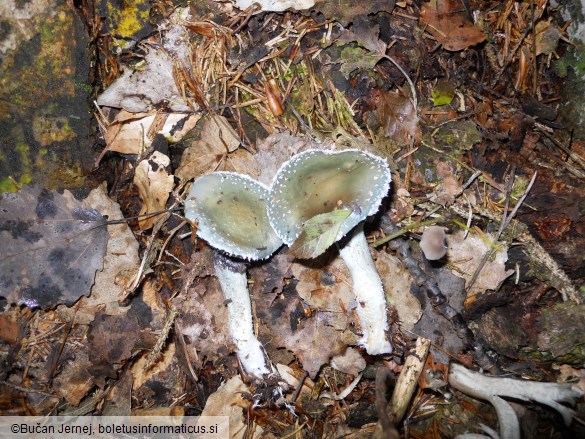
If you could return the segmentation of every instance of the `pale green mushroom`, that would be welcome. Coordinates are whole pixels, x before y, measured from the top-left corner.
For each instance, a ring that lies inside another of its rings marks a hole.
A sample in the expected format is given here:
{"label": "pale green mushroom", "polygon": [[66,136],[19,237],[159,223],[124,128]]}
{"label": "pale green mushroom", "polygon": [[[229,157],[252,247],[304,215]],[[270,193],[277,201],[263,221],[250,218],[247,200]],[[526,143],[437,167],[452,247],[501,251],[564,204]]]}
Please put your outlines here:
{"label": "pale green mushroom", "polygon": [[216,276],[221,286],[227,306],[230,333],[236,346],[239,359],[245,371],[257,377],[261,377],[271,372],[266,362],[262,345],[254,334],[250,298],[247,285],[246,266],[243,260],[258,260],[267,258],[283,244],[272,229],[269,223],[266,211],[266,203],[270,192],[267,187],[245,175],[226,172],[218,172],[201,177],[195,181],[185,201],[185,217],[197,223],[197,235],[216,249],[214,261]]}
{"label": "pale green mushroom", "polygon": [[273,180],[268,207],[270,223],[279,237],[290,247],[301,234],[304,225],[310,218],[339,209],[350,209],[349,215],[341,222],[337,236],[337,242],[348,234],[348,241],[340,245],[340,254],[349,269],[357,302],[357,312],[363,333],[360,343],[372,355],[392,352],[392,347],[386,336],[388,328],[385,296],[380,278],[375,267],[363,230],[363,221],[378,211],[381,201],[388,192],[391,176],[386,160],[367,152],[352,149],[340,151],[310,149],[298,154],[282,165]]}

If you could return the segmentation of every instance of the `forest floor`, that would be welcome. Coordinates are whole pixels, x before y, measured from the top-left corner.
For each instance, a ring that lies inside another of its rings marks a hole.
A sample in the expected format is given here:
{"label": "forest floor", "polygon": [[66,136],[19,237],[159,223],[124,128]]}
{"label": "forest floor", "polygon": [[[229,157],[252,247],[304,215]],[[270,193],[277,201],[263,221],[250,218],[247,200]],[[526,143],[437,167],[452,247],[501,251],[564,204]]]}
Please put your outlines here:
{"label": "forest floor", "polygon": [[[577,71],[567,60],[582,48],[569,40],[566,19],[547,1],[322,1],[304,11],[270,12],[207,0],[187,3],[153,0],[117,11],[117,2],[78,2],[73,9],[83,20],[95,51],[95,133],[88,184],[94,189],[81,205],[66,193],[23,188],[14,200],[0,199],[0,204],[18,211],[0,222],[7,254],[36,239],[28,226],[59,209],[62,222],[75,221],[75,242],[62,236],[64,229],[38,229],[46,248],[29,261],[7,262],[2,271],[39,282],[26,290],[21,281],[0,279],[7,303],[0,317],[0,413],[7,415],[155,415],[230,415],[231,437],[384,437],[443,438],[480,430],[480,423],[498,430],[498,418],[492,406],[449,385],[449,366],[455,363],[496,376],[572,385],[575,391],[585,392],[585,142],[572,127],[569,78]],[[386,160],[392,173],[391,191],[364,227],[371,253],[385,289],[392,354],[370,355],[358,341],[362,332],[350,274],[335,244],[314,259],[300,259],[284,245],[266,260],[247,263],[247,273],[256,333],[279,377],[276,383],[247,376],[236,356],[211,246],[197,235],[197,224],[185,218],[181,209],[193,180],[216,171],[240,172],[269,185],[281,164],[306,149],[349,149],[367,151]],[[523,438],[585,437],[585,403],[579,398],[571,425],[551,408],[528,401],[514,403]],[[382,421],[397,379],[419,361],[410,389],[401,389],[399,414]],[[426,253],[428,239],[440,255]],[[286,389],[282,395],[271,394],[275,385]],[[50,284],[42,275],[53,269]],[[84,264],[72,275],[70,267]]]}

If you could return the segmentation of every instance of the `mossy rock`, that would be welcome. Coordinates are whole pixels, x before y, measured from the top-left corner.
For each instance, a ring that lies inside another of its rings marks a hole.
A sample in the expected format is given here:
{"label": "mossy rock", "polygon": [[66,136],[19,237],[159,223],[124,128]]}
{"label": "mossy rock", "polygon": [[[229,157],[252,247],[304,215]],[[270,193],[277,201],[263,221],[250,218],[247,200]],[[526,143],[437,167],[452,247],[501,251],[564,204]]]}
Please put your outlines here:
{"label": "mossy rock", "polygon": [[[0,192],[15,190],[21,185],[33,182],[52,187],[65,187],[59,181],[64,169],[70,178],[71,170],[79,170],[91,164],[91,144],[88,140],[90,123],[92,116],[89,105],[92,87],[89,83],[90,52],[88,48],[89,39],[86,30],[77,13],[72,10],[65,0],[49,0],[45,2],[16,2],[12,15],[4,17],[2,29],[6,31],[6,38],[14,43],[6,49],[0,71]],[[26,22],[27,32],[22,32],[22,16],[33,16]],[[77,175],[73,180],[81,184],[83,180]]]}

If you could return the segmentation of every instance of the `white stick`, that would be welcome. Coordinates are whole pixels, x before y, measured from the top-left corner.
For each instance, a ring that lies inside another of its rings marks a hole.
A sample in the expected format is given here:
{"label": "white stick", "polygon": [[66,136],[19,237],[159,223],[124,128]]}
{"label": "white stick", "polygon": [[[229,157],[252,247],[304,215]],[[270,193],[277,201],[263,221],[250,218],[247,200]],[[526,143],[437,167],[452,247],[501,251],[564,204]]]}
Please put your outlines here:
{"label": "white stick", "polygon": [[359,341],[360,345],[364,346],[369,354],[374,355],[392,353],[392,347],[386,336],[385,332],[388,328],[386,309],[386,301],[382,283],[371,256],[369,247],[363,231],[363,225],[358,225],[347,243],[340,250],[340,254],[349,270],[352,280],[354,293],[357,300],[357,312],[363,333],[363,337]]}
{"label": "white stick", "polygon": [[229,326],[230,332],[237,349],[239,359],[246,372],[259,378],[270,373],[266,363],[262,346],[254,334],[252,317],[251,304],[247,283],[245,267],[240,268],[234,263],[227,262],[225,258],[215,258],[215,265],[216,276],[221,286],[227,306]]}
{"label": "white stick", "polygon": [[520,439],[519,421],[512,407],[500,397],[508,397],[523,401],[535,401],[548,406],[554,409],[561,414],[567,426],[572,422],[573,411],[559,403],[564,402],[573,405],[576,400],[582,396],[582,392],[572,389],[570,384],[547,383],[507,378],[485,376],[477,372],[473,372],[458,364],[450,363],[449,382],[451,386],[470,396],[488,401],[495,407],[500,425],[500,436],[504,439]]}

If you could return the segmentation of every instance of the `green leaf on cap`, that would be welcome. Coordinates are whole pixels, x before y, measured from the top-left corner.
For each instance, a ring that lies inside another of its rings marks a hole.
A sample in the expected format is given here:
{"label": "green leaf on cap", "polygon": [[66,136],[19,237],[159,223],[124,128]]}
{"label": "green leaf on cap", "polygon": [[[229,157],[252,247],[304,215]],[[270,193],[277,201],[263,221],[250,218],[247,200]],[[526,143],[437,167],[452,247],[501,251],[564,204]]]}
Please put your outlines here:
{"label": "green leaf on cap", "polygon": [[303,259],[309,259],[314,258],[324,253],[331,245],[337,241],[337,237],[341,224],[351,213],[351,209],[340,209],[330,212],[316,215],[308,220],[303,224],[303,230],[297,239],[292,245],[289,250],[295,257]]}

